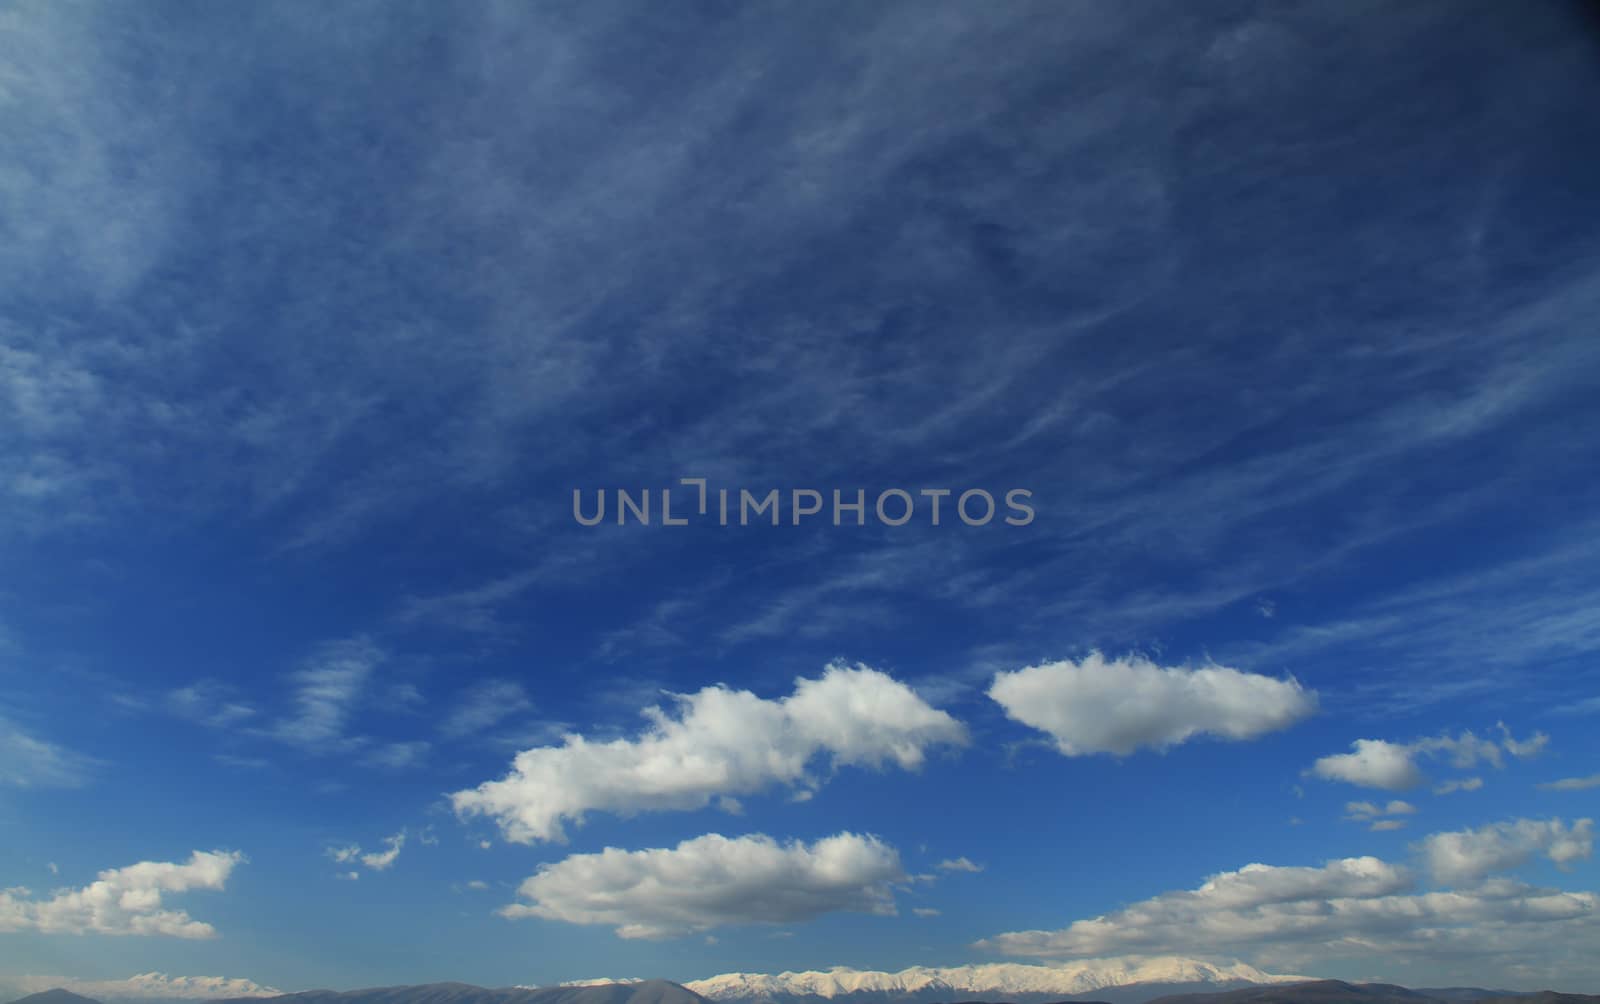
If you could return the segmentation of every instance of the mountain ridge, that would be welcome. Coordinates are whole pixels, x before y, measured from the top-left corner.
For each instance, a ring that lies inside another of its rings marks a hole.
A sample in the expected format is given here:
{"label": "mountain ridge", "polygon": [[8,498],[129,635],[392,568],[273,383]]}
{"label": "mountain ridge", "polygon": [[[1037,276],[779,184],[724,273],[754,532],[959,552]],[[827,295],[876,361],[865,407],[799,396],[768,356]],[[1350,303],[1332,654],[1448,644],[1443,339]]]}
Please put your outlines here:
{"label": "mountain ridge", "polygon": [[1175,956],[1145,959],[1101,959],[1047,966],[1013,963],[991,963],[951,967],[915,967],[889,972],[836,967],[830,970],[788,971],[779,974],[731,973],[685,983],[687,988],[715,1002],[743,1001],[772,1004],[841,998],[931,1001],[936,997],[951,1001],[951,995],[991,997],[995,995],[1020,1001],[1062,1000],[1107,989],[1138,985],[1252,986],[1307,981],[1313,977],[1271,974],[1240,962],[1223,965]]}
{"label": "mountain ridge", "polygon": [[[1600,996],[1541,992],[1520,993],[1468,987],[1416,990],[1397,985],[1273,976],[1248,967],[1195,963],[1203,968],[1170,964],[1175,960],[1156,960],[1160,965],[1134,964],[1065,972],[1065,979],[1110,980],[1148,974],[1169,979],[1200,975],[1212,978],[1209,991],[1164,992],[1169,988],[1201,985],[1152,981],[1108,983],[1095,995],[1056,995],[1053,1004],[1369,1004],[1600,1004]],[[264,1000],[290,1004],[725,1004],[759,1004],[758,999],[730,995],[737,981],[722,980],[720,997],[707,997],[691,989],[692,985],[663,980],[629,980],[584,980],[543,987],[516,986],[489,988],[458,982],[372,987],[341,991],[317,989],[263,997],[219,998],[208,1004],[261,1004]],[[840,968],[827,972],[780,973],[766,978],[790,986],[814,985],[826,991],[853,984],[857,989],[803,998],[813,1002],[910,1001],[931,993],[938,1004],[1017,1004],[1037,995],[1000,992],[976,997],[953,993],[950,984],[930,974],[953,972],[917,967],[894,974],[864,973]],[[59,987],[21,998],[11,1004],[102,1004],[97,1000]],[[883,979],[852,980],[853,976],[901,978],[891,984],[910,987],[901,997],[891,997]],[[1237,976],[1251,971],[1276,982],[1238,985]],[[985,970],[981,967],[954,967],[958,971]],[[818,976],[830,977],[833,982],[813,980]],[[763,974],[724,974],[746,977]]]}

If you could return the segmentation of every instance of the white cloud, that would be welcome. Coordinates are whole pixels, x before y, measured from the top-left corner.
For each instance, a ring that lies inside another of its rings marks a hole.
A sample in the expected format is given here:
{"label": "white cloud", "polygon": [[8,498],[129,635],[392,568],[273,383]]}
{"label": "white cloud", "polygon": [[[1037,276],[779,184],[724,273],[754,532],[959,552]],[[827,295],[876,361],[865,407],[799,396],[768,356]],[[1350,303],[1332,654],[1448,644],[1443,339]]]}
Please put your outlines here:
{"label": "white cloud", "polygon": [[406,837],[406,832],[402,831],[385,839],[385,850],[381,852],[371,852],[362,855],[360,859],[363,865],[372,870],[379,871],[387,870],[397,859],[404,845]]}
{"label": "white cloud", "polygon": [[1315,775],[1326,780],[1338,780],[1362,786],[1394,791],[1408,790],[1423,783],[1424,775],[1414,762],[1412,748],[1380,740],[1361,739],[1354,742],[1352,753],[1325,756],[1317,760],[1310,771]]}
{"label": "white cloud", "polygon": [[0,784],[23,788],[76,787],[85,784],[95,761],[57,745],[31,736],[4,717],[0,715]]}
{"label": "white cloud", "polygon": [[1401,800],[1392,800],[1382,807],[1374,803],[1365,801],[1346,803],[1346,811],[1349,818],[1360,820],[1365,820],[1381,816],[1414,815],[1417,811],[1416,806]]}
{"label": "white cloud", "polygon": [[529,710],[533,706],[523,687],[514,681],[494,679],[477,682],[467,689],[456,706],[439,726],[439,731],[447,737],[458,738],[479,734],[493,727],[508,717]]}
{"label": "white cloud", "polygon": [[1509,728],[1501,721],[1496,727],[1503,735],[1502,744],[1508,753],[1517,758],[1524,759],[1535,756],[1544,750],[1548,743],[1549,738],[1547,734],[1540,732],[1536,733],[1527,740],[1519,741],[1513,738]]}
{"label": "white cloud", "polygon": [[[406,831],[401,831],[384,839],[385,850],[364,853],[360,844],[352,844],[327,848],[326,854],[336,862],[342,864],[358,862],[370,870],[379,871],[387,870],[397,860],[406,841]],[[337,877],[352,879],[358,877],[358,873],[352,871]]]}
{"label": "white cloud", "polygon": [[313,753],[352,749],[362,744],[360,740],[346,735],[346,728],[355,703],[364,691],[375,668],[382,661],[383,653],[367,639],[355,638],[323,645],[304,667],[290,676],[295,688],[293,715],[276,722],[269,731],[270,736]]}
{"label": "white cloud", "polygon": [[544,867],[521,884],[519,896],[529,902],[510,905],[500,910],[505,917],[539,917],[571,923],[613,925],[622,938],[662,938],[702,932],[725,925],[800,922],[831,912],[846,911],[894,915],[893,885],[906,879],[896,850],[874,837],[845,832],[807,844],[796,840],[783,845],[763,834],[732,838],[711,834],[685,841],[673,848],[632,851],[610,848],[598,853],[574,855]]}
{"label": "white cloud", "polygon": [[1315,711],[1316,697],[1294,680],[1281,680],[1216,665],[1202,668],[1161,667],[1141,657],[1131,656],[1109,661],[1096,651],[1080,662],[1066,660],[996,674],[988,693],[1012,719],[1051,735],[1061,753],[1072,756],[1100,753],[1127,755],[1141,748],[1164,749],[1203,734],[1241,741],[1286,728]]}
{"label": "white cloud", "polygon": [[1452,779],[1436,785],[1433,790],[1435,795],[1443,795],[1463,791],[1476,791],[1481,789],[1484,783],[1481,777],[1474,776],[1462,779]]}
{"label": "white cloud", "polygon": [[930,746],[965,744],[965,728],[949,715],[928,705],[909,687],[872,668],[834,664],[819,679],[798,679],[793,694],[779,700],[765,700],[747,691],[715,686],[677,697],[677,716],[654,706],[644,712],[651,725],[637,738],[594,743],[578,734],[566,735],[563,745],[533,748],[518,754],[507,777],[450,795],[458,815],[488,815],[497,821],[507,839],[524,843],[565,839],[563,822],[580,823],[588,811],[633,812],[698,809],[720,797],[755,793],[774,785],[813,786],[821,782],[809,772],[814,761],[826,756],[832,766],[880,767],[891,762],[906,770],[919,768]]}
{"label": "white cloud", "polygon": [[1545,782],[1538,785],[1541,790],[1564,791],[1586,790],[1591,788],[1600,787],[1600,773],[1582,777],[1576,777],[1566,778],[1550,782]]}
{"label": "white cloud", "polygon": [[1542,854],[1561,867],[1591,855],[1594,835],[1592,819],[1578,819],[1569,828],[1559,819],[1540,820],[1519,819],[1478,828],[1430,835],[1417,845],[1431,874],[1440,883],[1455,884],[1474,882],[1490,874],[1507,871],[1523,864],[1537,854]]}
{"label": "white cloud", "polygon": [[425,741],[409,741],[383,744],[368,751],[361,756],[359,762],[365,766],[397,769],[421,764],[431,748],[431,744]]}
{"label": "white cloud", "polygon": [[210,728],[222,729],[241,723],[257,713],[253,707],[234,698],[229,688],[215,681],[203,680],[168,692],[165,699],[166,708],[171,714]]}
{"label": "white cloud", "polygon": [[936,917],[941,915],[941,911],[935,908],[921,907],[913,908],[912,912],[916,917],[929,918]]}
{"label": "white cloud", "polygon": [[973,862],[964,856],[957,858],[944,860],[938,863],[936,867],[942,870],[975,873],[982,872],[985,866]]}
{"label": "white cloud", "polygon": [[[1352,743],[1352,752],[1325,756],[1316,761],[1308,772],[1320,778],[1389,791],[1411,790],[1426,782],[1426,775],[1417,762],[1419,758],[1444,759],[1457,769],[1467,769],[1484,762],[1498,768],[1504,766],[1504,753],[1523,759],[1536,755],[1547,745],[1548,736],[1538,732],[1526,740],[1517,741],[1501,723],[1502,742],[1479,738],[1469,730],[1455,736],[1443,735],[1402,743],[1373,739],[1359,739]],[[1442,785],[1443,793],[1456,790],[1473,790],[1481,785],[1481,779],[1465,779],[1454,786]]]}
{"label": "white cloud", "polygon": [[28,976],[21,979],[22,990],[29,993],[55,988],[62,988],[78,994],[100,1000],[212,1000],[228,998],[277,996],[283,992],[247,979],[210,976],[173,976],[158,972],[148,972],[117,980],[82,980],[53,976]]}
{"label": "white cloud", "polygon": [[145,862],[100,872],[97,880],[84,888],[58,890],[48,899],[34,898],[27,889],[13,889],[0,892],[0,930],[34,930],[46,933],[137,935],[162,935],[186,938],[210,938],[217,934],[210,924],[191,919],[185,911],[163,909],[162,894],[184,892],[195,889],[222,890],[234,867],[245,860],[242,854],[230,851],[194,852],[187,863]]}
{"label": "white cloud", "polygon": [[1412,804],[1399,800],[1392,800],[1385,805],[1379,805],[1368,801],[1350,802],[1346,804],[1346,818],[1357,821],[1370,823],[1369,830],[1376,832],[1386,832],[1400,830],[1407,826],[1406,820],[1393,817],[1415,814],[1418,810]]}
{"label": "white cloud", "polygon": [[1194,890],[1168,892],[1056,930],[1016,931],[995,936],[977,944],[1009,955],[1046,959],[1093,958],[1122,954],[1247,955],[1263,965],[1321,964],[1338,957],[1360,958],[1370,972],[1427,961],[1461,970],[1463,962],[1503,971],[1551,973],[1586,957],[1600,928],[1600,897],[1593,893],[1538,888],[1507,878],[1489,878],[1464,889],[1417,892],[1411,870],[1370,856],[1332,860],[1319,867],[1286,867],[1256,864],[1214,876]]}

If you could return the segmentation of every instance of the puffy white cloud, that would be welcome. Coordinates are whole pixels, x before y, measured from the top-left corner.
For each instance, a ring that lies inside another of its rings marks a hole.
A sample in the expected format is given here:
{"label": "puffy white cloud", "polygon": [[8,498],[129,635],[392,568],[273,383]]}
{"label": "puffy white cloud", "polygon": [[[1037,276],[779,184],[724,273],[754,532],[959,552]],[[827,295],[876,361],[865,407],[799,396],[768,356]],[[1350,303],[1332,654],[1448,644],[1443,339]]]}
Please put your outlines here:
{"label": "puffy white cloud", "polygon": [[1540,820],[1519,819],[1474,829],[1432,834],[1417,845],[1430,872],[1438,882],[1452,884],[1473,882],[1490,874],[1509,870],[1523,864],[1537,854],[1543,854],[1560,867],[1591,855],[1594,835],[1592,819],[1578,819],[1569,828],[1559,819]]}
{"label": "puffy white cloud", "polygon": [[1316,761],[1311,770],[1314,775],[1327,780],[1338,780],[1361,786],[1393,791],[1409,790],[1423,783],[1425,776],[1413,760],[1414,752],[1411,747],[1382,740],[1361,739],[1354,742],[1352,752],[1322,757]]}
{"label": "puffy white cloud", "polygon": [[613,925],[622,938],[666,938],[737,924],[799,922],[839,910],[892,916],[896,912],[892,886],[906,880],[897,851],[873,836],[845,832],[807,844],[796,840],[783,845],[764,834],[732,838],[711,834],[685,841],[675,847],[630,851],[610,847],[599,853],[574,855],[544,867],[522,883],[518,895],[527,902],[505,906],[500,912],[507,917],[538,917],[571,923]]}
{"label": "puffy white cloud", "polygon": [[[1356,739],[1349,753],[1329,755],[1316,760],[1309,772],[1320,778],[1391,791],[1409,790],[1425,783],[1427,777],[1418,763],[1419,758],[1442,759],[1459,769],[1467,769],[1484,762],[1498,768],[1504,766],[1504,753],[1520,758],[1536,756],[1547,744],[1548,736],[1540,732],[1525,740],[1516,740],[1502,723],[1498,727],[1505,737],[1499,742],[1478,737],[1472,731],[1464,731],[1458,736],[1443,735],[1402,743],[1371,739]],[[1482,785],[1479,779],[1467,779],[1453,786],[1445,785],[1441,793],[1456,790],[1472,790]]]}
{"label": "puffy white cloud", "polygon": [[919,768],[930,746],[965,744],[965,728],[949,715],[928,705],[909,687],[872,668],[834,664],[818,679],[798,679],[793,694],[778,700],[763,699],[748,691],[715,686],[677,697],[676,716],[656,706],[644,711],[651,725],[637,738],[597,742],[569,733],[562,745],[538,747],[519,752],[507,777],[450,795],[458,815],[486,815],[496,820],[507,839],[524,843],[565,840],[563,822],[580,823],[588,811],[631,812],[700,809],[720,797],[755,793],[775,785],[810,786],[819,782],[810,772],[813,762],[825,757],[835,766]]}
{"label": "puffy white cloud", "polygon": [[984,871],[984,866],[973,862],[963,856],[957,858],[940,861],[936,867],[945,871],[951,871],[975,873]]}
{"label": "puffy white cloud", "polygon": [[367,868],[378,871],[385,870],[392,866],[397,859],[405,843],[406,835],[403,831],[385,839],[385,850],[381,852],[371,852],[362,855],[360,860]]}
{"label": "puffy white cloud", "polygon": [[1484,783],[1481,777],[1474,776],[1462,779],[1452,779],[1436,785],[1433,790],[1435,795],[1443,795],[1463,791],[1476,791],[1481,789]]}
{"label": "puffy white cloud", "polygon": [[[374,871],[386,870],[393,865],[398,858],[405,844],[407,835],[405,831],[401,831],[384,839],[385,850],[364,853],[360,844],[353,844],[326,848],[326,854],[336,862],[343,864],[357,862]],[[352,880],[359,877],[357,872],[352,871],[336,876]]]}
{"label": "puffy white cloud", "polygon": [[1392,831],[1402,829],[1407,825],[1406,821],[1395,817],[1415,814],[1417,810],[1413,804],[1399,800],[1392,800],[1385,805],[1379,805],[1368,801],[1350,802],[1346,804],[1347,819],[1370,823],[1370,829],[1377,832]]}
{"label": "puffy white cloud", "polygon": [[1002,934],[978,944],[1011,955],[1046,958],[1093,957],[1118,954],[1163,954],[1169,951],[1200,954],[1204,951],[1231,951],[1262,938],[1281,937],[1290,926],[1324,925],[1328,918],[1301,908],[1306,903],[1369,902],[1401,893],[1413,884],[1408,870],[1370,856],[1330,861],[1320,867],[1282,867],[1257,864],[1215,875],[1196,890],[1166,893],[1103,916],[1078,921],[1059,931],[1027,931]]}
{"label": "puffy white cloud", "polygon": [[1079,662],[1067,660],[996,674],[988,693],[1013,719],[1052,736],[1061,753],[1072,756],[1100,753],[1127,755],[1141,748],[1164,749],[1203,734],[1241,741],[1286,728],[1315,711],[1316,697],[1292,679],[1282,680],[1225,667],[1162,667],[1136,655],[1108,661],[1097,651]]}
{"label": "puffy white cloud", "polygon": [[1600,787],[1600,773],[1582,777],[1576,777],[1561,779],[1556,781],[1542,783],[1537,786],[1542,790],[1565,791],[1587,790],[1591,788]]}
{"label": "puffy white cloud", "polygon": [[1499,971],[1543,971],[1542,979],[1577,960],[1587,959],[1600,925],[1600,895],[1539,888],[1505,878],[1486,879],[1467,889],[1416,891],[1410,870],[1370,856],[1330,861],[1320,867],[1284,867],[1256,864],[1214,876],[1197,889],[1165,893],[1100,916],[1079,920],[1062,929],[1008,932],[977,944],[1009,955],[1048,959],[1093,958],[1121,954],[1243,955],[1263,964],[1317,964],[1336,957],[1361,957],[1365,966],[1408,965],[1423,959],[1459,968],[1463,960]]}
{"label": "puffy white cloud", "polygon": [[34,930],[46,933],[137,935],[162,935],[186,938],[210,938],[217,934],[210,924],[191,919],[185,911],[165,909],[162,898],[165,893],[181,893],[196,889],[222,890],[234,867],[246,859],[241,853],[230,851],[193,852],[187,863],[145,862],[100,872],[96,881],[83,888],[58,890],[48,899],[35,898],[26,888],[0,891],[0,930]]}
{"label": "puffy white cloud", "polygon": [[1417,811],[1416,806],[1401,800],[1391,800],[1386,805],[1380,806],[1374,803],[1365,801],[1346,803],[1346,812],[1351,819],[1365,820],[1381,816],[1414,815]]}
{"label": "puffy white cloud", "polygon": [[148,972],[117,980],[81,980],[59,977],[28,976],[21,981],[24,992],[31,993],[53,988],[63,988],[78,994],[100,1000],[212,1000],[228,998],[277,996],[283,992],[247,979],[210,976],[173,976],[158,972]]}

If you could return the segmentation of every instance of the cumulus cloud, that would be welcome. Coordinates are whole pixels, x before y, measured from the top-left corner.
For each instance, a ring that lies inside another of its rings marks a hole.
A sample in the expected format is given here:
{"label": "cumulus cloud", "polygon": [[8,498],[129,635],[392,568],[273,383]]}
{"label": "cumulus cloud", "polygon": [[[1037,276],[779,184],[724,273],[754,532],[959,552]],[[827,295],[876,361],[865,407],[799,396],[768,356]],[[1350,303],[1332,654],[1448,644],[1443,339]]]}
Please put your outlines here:
{"label": "cumulus cloud", "polygon": [[1063,930],[1011,932],[978,943],[1009,955],[1040,957],[1091,957],[1120,954],[1159,954],[1172,951],[1230,950],[1289,929],[1280,925],[1324,924],[1326,918],[1300,908],[1305,903],[1372,902],[1401,893],[1413,884],[1409,871],[1371,856],[1330,861],[1320,867],[1281,867],[1255,863],[1238,870],[1214,875],[1196,890],[1167,893],[1103,916],[1078,921]]}
{"label": "cumulus cloud", "polygon": [[523,843],[565,840],[563,822],[580,823],[588,811],[631,812],[701,809],[720,797],[755,793],[775,785],[812,787],[820,782],[811,767],[825,757],[832,767],[846,766],[919,768],[931,746],[965,744],[965,728],[949,715],[928,705],[909,687],[874,669],[834,664],[819,679],[798,679],[793,694],[775,701],[718,685],[677,697],[676,715],[655,706],[643,712],[651,725],[637,738],[597,742],[569,733],[562,744],[519,752],[507,777],[450,795],[455,809],[461,816],[486,815],[497,821],[507,839]]}
{"label": "cumulus cloud", "polygon": [[1346,804],[1346,811],[1350,818],[1363,820],[1386,815],[1390,816],[1415,814],[1417,810],[1415,806],[1402,800],[1392,800],[1382,807],[1374,803],[1365,801],[1357,802],[1350,802]]}
{"label": "cumulus cloud", "polygon": [[1136,655],[1108,661],[1096,651],[1080,662],[1066,660],[996,674],[988,693],[1012,719],[1051,735],[1061,753],[1070,756],[1104,753],[1127,755],[1141,748],[1164,749],[1203,734],[1241,741],[1288,727],[1315,711],[1316,697],[1292,679],[1282,680],[1215,665],[1202,668],[1162,667]]}
{"label": "cumulus cloud", "polygon": [[1418,848],[1432,876],[1441,883],[1454,884],[1474,882],[1488,875],[1513,869],[1541,853],[1562,868],[1591,855],[1594,835],[1592,819],[1578,819],[1569,828],[1559,819],[1539,820],[1519,819],[1478,828],[1433,834],[1418,844]]}
{"label": "cumulus cloud", "polygon": [[1409,790],[1422,784],[1425,776],[1413,759],[1415,753],[1410,747],[1381,740],[1362,739],[1354,741],[1352,752],[1322,757],[1316,761],[1311,770],[1313,774],[1326,780],[1338,780],[1361,786],[1393,791]]}
{"label": "cumulus cloud", "polygon": [[711,834],[682,842],[677,847],[632,851],[610,848],[598,853],[574,855],[544,867],[521,884],[518,895],[527,902],[506,906],[499,912],[511,918],[532,916],[578,924],[611,924],[622,938],[668,938],[728,925],[801,922],[827,913],[843,911],[895,915],[892,885],[906,881],[897,850],[874,837],[845,832],[807,844],[798,840],[782,844],[763,834],[732,838]]}
{"label": "cumulus cloud", "polygon": [[1600,928],[1600,895],[1538,888],[1507,878],[1488,878],[1468,888],[1417,892],[1411,870],[1371,856],[1332,860],[1319,867],[1286,867],[1256,864],[1214,876],[1194,890],[1168,892],[1103,915],[1077,921],[1062,929],[1007,932],[977,944],[1008,955],[1046,959],[1093,958],[1124,954],[1247,955],[1281,964],[1320,962],[1333,957],[1360,957],[1367,966],[1384,957],[1409,964],[1419,959],[1501,963],[1521,967],[1579,957]]}
{"label": "cumulus cloud", "polygon": [[[1308,772],[1320,778],[1389,791],[1409,790],[1424,784],[1428,778],[1417,761],[1423,758],[1444,760],[1457,769],[1468,769],[1482,762],[1498,768],[1503,766],[1505,753],[1521,759],[1537,755],[1547,744],[1548,736],[1540,732],[1525,740],[1516,740],[1502,723],[1503,738],[1500,742],[1479,737],[1467,730],[1457,736],[1443,735],[1402,743],[1373,739],[1360,739],[1352,742],[1352,752],[1325,756],[1316,761]],[[1450,790],[1471,790],[1481,785],[1481,781],[1469,778]]]}
{"label": "cumulus cloud", "polygon": [[81,980],[59,977],[28,976],[21,981],[23,990],[30,993],[60,987],[98,1000],[210,1000],[249,997],[268,997],[280,995],[282,991],[247,979],[212,976],[174,976],[158,972],[148,972],[117,980]]}
{"label": "cumulus cloud", "polygon": [[1379,805],[1368,801],[1350,802],[1346,804],[1346,818],[1357,821],[1370,823],[1370,830],[1381,832],[1402,829],[1407,825],[1405,820],[1394,817],[1416,814],[1417,810],[1413,804],[1399,800],[1392,800],[1385,805]]}
{"label": "cumulus cloud", "polygon": [[1483,787],[1483,781],[1481,777],[1474,776],[1462,779],[1451,779],[1436,785],[1433,790],[1435,795],[1443,795],[1463,791],[1477,791]]}
{"label": "cumulus cloud", "polygon": [[32,930],[48,933],[135,935],[161,935],[185,938],[211,938],[217,934],[210,924],[194,920],[184,911],[164,909],[162,895],[196,890],[222,890],[234,867],[246,860],[241,853],[232,851],[194,852],[187,863],[145,862],[100,872],[97,880],[84,888],[58,890],[48,898],[35,898],[28,889],[0,890],[0,930]]}
{"label": "cumulus cloud", "polygon": [[941,870],[974,873],[982,872],[985,866],[973,862],[963,856],[957,858],[943,860],[935,866]]}
{"label": "cumulus cloud", "polygon": [[372,870],[379,871],[387,870],[397,859],[404,845],[406,836],[403,831],[385,839],[385,850],[378,852],[370,852],[362,855],[360,859],[363,865]]}
{"label": "cumulus cloud", "polygon": [[[364,852],[359,844],[353,844],[328,848],[326,854],[336,862],[342,864],[358,862],[370,870],[383,871],[391,867],[398,858],[406,841],[407,833],[403,830],[383,840],[384,851]],[[338,877],[352,879],[358,878],[358,873],[352,871]]]}

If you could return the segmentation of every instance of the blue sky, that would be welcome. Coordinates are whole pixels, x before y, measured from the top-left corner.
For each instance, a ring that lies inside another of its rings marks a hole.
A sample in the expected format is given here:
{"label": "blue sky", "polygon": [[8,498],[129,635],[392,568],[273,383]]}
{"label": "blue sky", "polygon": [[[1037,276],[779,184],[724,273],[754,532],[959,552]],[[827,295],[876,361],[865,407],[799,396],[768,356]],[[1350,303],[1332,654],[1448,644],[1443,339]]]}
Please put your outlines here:
{"label": "blue sky", "polygon": [[[150,970],[297,988],[451,979],[501,985],[584,978],[1178,954],[1323,975],[1595,989],[1600,873],[1590,854],[1600,767],[1599,557],[1600,265],[1596,23],[1580,4],[374,4],[156,4],[15,3],[0,9],[0,889],[0,984],[119,979]],[[578,525],[573,491],[664,490],[696,477],[733,491],[1029,490],[1031,522],[834,525]]]}

